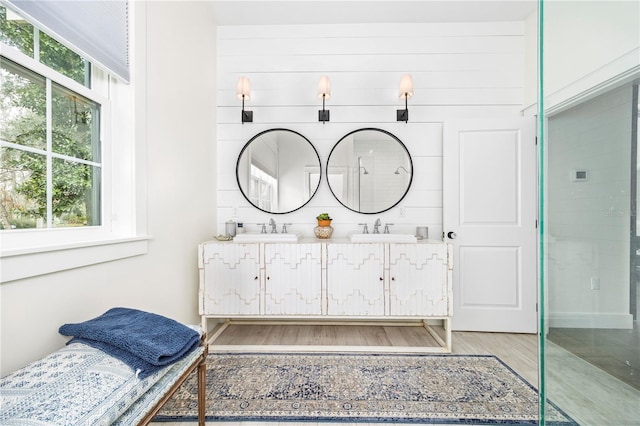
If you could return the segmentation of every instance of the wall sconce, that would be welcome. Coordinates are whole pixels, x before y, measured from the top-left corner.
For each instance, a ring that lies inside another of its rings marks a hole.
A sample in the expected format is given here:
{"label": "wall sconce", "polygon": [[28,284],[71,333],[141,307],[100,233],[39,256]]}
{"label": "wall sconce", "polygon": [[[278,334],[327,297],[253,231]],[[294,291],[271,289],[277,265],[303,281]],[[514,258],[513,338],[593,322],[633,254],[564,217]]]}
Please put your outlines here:
{"label": "wall sconce", "polygon": [[330,111],[325,109],[325,100],[330,99],[331,95],[331,86],[329,78],[326,76],[321,76],[318,85],[318,98],[322,100],[322,110],[319,110],[318,113],[319,121],[324,122],[330,121]]}
{"label": "wall sconce", "polygon": [[408,118],[409,114],[408,109],[408,104],[407,100],[413,96],[413,86],[412,77],[409,73],[402,76],[400,83],[399,98],[405,100],[405,110],[397,110],[397,121],[403,121],[408,122]]}
{"label": "wall sconce", "polygon": [[237,84],[236,94],[238,99],[242,100],[242,106],[241,119],[243,124],[246,122],[253,122],[253,111],[245,111],[244,106],[245,100],[250,100],[250,80],[246,77],[240,77]]}

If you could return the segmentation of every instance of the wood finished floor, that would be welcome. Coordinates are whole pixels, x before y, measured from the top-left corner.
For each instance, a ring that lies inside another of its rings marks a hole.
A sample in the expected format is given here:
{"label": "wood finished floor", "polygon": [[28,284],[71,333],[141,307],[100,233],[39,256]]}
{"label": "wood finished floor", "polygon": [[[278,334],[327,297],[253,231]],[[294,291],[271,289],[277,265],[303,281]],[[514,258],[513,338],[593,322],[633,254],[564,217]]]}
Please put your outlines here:
{"label": "wood finished floor", "polygon": [[[433,337],[421,326],[361,326],[337,325],[230,325],[215,342],[220,345],[312,345],[327,346],[331,345],[374,346],[439,346]],[[441,336],[445,332],[440,332]]]}
{"label": "wood finished floor", "polygon": [[640,328],[636,323],[634,328],[629,330],[623,329],[595,329],[551,328],[548,335],[549,340],[638,390],[640,390]]}
{"label": "wood finished floor", "polygon": [[[640,392],[558,346],[550,342],[547,345],[547,395],[582,426],[640,426]],[[242,325],[229,327],[219,339],[226,344],[322,344],[333,345],[346,344],[351,345],[358,344],[374,346],[390,345],[407,346],[418,344],[434,344],[424,328],[414,327],[359,326],[305,326],[301,329],[296,326],[252,326]],[[498,357],[532,385],[538,387],[538,347],[536,335],[526,334],[454,332],[452,338],[453,354],[490,354]],[[311,426],[315,425],[328,426],[366,426],[364,423],[263,422],[207,422],[207,425],[242,426]],[[151,423],[155,426],[194,426],[195,422],[172,422],[168,423]],[[380,426],[377,422],[368,426]]]}

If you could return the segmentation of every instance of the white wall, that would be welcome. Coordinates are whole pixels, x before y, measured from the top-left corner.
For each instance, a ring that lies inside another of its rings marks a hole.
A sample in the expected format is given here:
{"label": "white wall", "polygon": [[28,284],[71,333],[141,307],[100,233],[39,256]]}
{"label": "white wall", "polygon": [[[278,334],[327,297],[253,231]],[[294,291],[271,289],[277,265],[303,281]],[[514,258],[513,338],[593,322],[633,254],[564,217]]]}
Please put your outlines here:
{"label": "white wall", "polygon": [[[538,83],[538,74],[539,70],[538,63],[538,49],[539,45],[538,28],[538,12],[537,10],[525,19],[525,46],[524,89],[523,95],[525,108],[530,108],[534,109],[537,105],[539,88]],[[525,115],[536,114],[538,111],[530,111]]]}
{"label": "white wall", "polygon": [[544,92],[546,109],[553,108],[582,93],[592,91],[611,79],[616,83],[618,78],[626,79],[628,71],[638,74],[640,55],[640,2],[635,0],[617,1],[555,1],[545,1],[543,21],[544,33]]}
{"label": "white wall", "polygon": [[100,314],[114,306],[125,306],[153,311],[186,322],[199,323],[197,311],[198,275],[196,251],[197,243],[210,238],[215,231],[216,215],[215,189],[216,139],[215,79],[216,65],[216,35],[210,10],[205,2],[147,2],[147,76],[137,76],[139,84],[146,84],[147,121],[137,122],[136,126],[146,126],[148,221],[149,234],[153,235],[146,255],[4,284],[0,285],[1,323],[0,374],[4,375],[64,345],[67,340],[58,334],[59,326],[67,322],[78,322]]}
{"label": "white wall", "polygon": [[[549,118],[547,139],[548,163],[548,233],[549,307],[550,325],[560,327],[631,328],[632,317],[629,313],[630,186],[632,86],[625,86]],[[576,182],[570,178],[575,169],[588,170],[588,180]],[[600,289],[591,289],[591,278],[599,279]]]}
{"label": "white wall", "polygon": [[[355,213],[340,205],[333,197],[323,176],[319,191],[307,206],[293,213],[273,216],[278,223],[292,222],[290,229],[312,237],[316,214],[328,211],[333,218],[334,236],[342,236],[359,229],[357,223],[365,221],[372,223],[376,218],[396,224],[392,231],[414,232],[417,225],[429,225],[431,238],[440,238],[442,230],[442,130],[446,120],[519,116],[523,105],[525,48],[524,43],[524,22],[495,23],[312,25],[242,26],[223,26],[218,28],[218,155],[217,159],[218,181],[218,233],[224,233],[224,221],[231,219],[244,222],[249,231],[258,231],[256,223],[267,221],[271,216],[254,208],[246,201],[237,187],[235,171],[237,157],[244,144],[257,133],[270,128],[282,127],[297,131],[306,136],[318,150],[324,170],[331,148],[342,136],[358,128],[377,127],[391,132],[404,142],[412,156],[415,175],[409,194],[397,207],[387,212],[371,216]],[[236,81],[241,75],[251,79],[252,97],[245,108],[254,111],[254,123],[240,124],[240,104],[235,95]],[[409,123],[396,122],[396,109],[404,109],[404,102],[398,98],[399,81],[403,73],[413,74],[415,94],[409,101]],[[321,102],[316,97],[318,78],[326,73],[332,81],[332,97],[327,103],[332,120],[324,125],[317,120]]]}

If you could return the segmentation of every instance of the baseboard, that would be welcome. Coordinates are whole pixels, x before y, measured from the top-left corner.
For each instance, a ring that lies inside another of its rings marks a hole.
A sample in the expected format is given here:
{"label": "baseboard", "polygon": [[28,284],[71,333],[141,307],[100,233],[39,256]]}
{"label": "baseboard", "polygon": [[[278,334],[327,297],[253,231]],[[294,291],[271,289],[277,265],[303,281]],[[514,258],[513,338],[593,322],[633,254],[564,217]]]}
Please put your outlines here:
{"label": "baseboard", "polygon": [[633,329],[633,317],[631,314],[603,313],[592,313],[556,312],[549,314],[548,319],[549,327],[562,328],[587,328],[610,329]]}

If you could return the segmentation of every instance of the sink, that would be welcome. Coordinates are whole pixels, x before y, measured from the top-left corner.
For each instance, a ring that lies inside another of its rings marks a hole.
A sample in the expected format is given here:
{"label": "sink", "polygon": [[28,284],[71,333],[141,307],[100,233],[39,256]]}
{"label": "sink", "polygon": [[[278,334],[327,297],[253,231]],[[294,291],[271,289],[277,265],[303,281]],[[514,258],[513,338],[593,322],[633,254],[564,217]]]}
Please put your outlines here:
{"label": "sink", "polygon": [[386,234],[383,233],[379,234],[368,234],[356,233],[349,236],[351,242],[356,243],[372,243],[376,242],[397,243],[417,243],[417,236],[410,234],[392,234],[394,233]]}
{"label": "sink", "polygon": [[297,232],[291,233],[249,233],[237,234],[233,239],[234,242],[239,243],[275,243],[282,242],[293,243],[298,242],[299,238],[301,237],[301,233]]}

